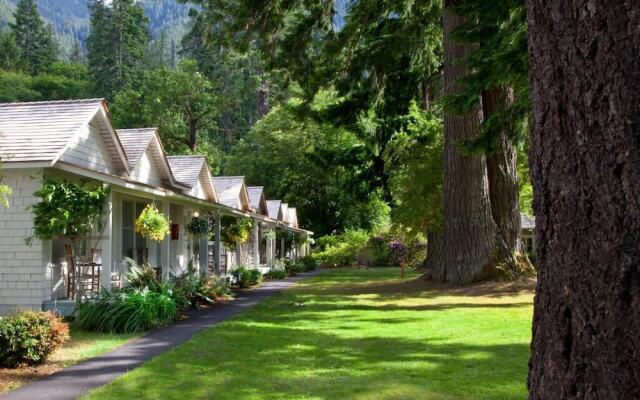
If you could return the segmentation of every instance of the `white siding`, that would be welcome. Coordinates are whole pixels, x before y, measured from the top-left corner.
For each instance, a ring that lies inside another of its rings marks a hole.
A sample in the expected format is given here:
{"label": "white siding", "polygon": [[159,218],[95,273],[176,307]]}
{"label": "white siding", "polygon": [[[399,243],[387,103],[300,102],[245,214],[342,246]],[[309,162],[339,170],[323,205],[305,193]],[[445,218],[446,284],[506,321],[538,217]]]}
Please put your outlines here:
{"label": "white siding", "polygon": [[30,247],[25,243],[25,239],[31,236],[33,224],[32,214],[26,208],[35,204],[39,200],[32,194],[42,186],[42,170],[32,169],[4,170],[2,183],[9,186],[13,189],[13,195],[9,198],[10,208],[0,207],[0,316],[20,309],[41,309],[43,300],[47,297],[50,290],[47,276],[49,272],[44,257],[45,247],[41,241],[34,239]]}
{"label": "white siding", "polygon": [[100,130],[92,124],[81,127],[79,134],[71,140],[67,149],[60,159],[60,160],[95,171],[104,173],[115,174],[115,169],[109,152],[102,138]]}
{"label": "white siding", "polygon": [[131,175],[131,178],[137,181],[152,185],[159,186],[163,185],[162,178],[158,172],[158,167],[154,165],[152,152],[150,148],[146,148],[148,149],[143,153],[134,170]]}

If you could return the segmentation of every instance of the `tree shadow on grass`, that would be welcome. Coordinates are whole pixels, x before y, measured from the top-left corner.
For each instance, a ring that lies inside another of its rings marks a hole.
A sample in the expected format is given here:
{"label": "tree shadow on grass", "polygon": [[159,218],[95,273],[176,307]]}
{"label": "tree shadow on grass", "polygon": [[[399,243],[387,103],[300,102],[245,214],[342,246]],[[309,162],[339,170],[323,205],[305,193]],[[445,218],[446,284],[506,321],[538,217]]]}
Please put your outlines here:
{"label": "tree shadow on grass", "polygon": [[[486,308],[493,318],[508,318],[507,312],[531,305],[527,302],[512,301],[475,303],[473,299],[432,304],[391,305],[388,295],[400,300],[423,298],[422,293],[426,290],[432,300],[450,293],[441,289],[423,289],[402,294],[400,286],[382,292],[377,290],[390,282],[375,282],[375,289],[361,284],[353,273],[338,271],[316,283],[312,282],[299,289],[282,294],[215,328],[205,331],[184,345],[157,358],[93,395],[95,399],[139,398],[188,399],[406,399],[437,400],[526,399],[525,384],[529,347],[527,338],[509,338],[510,331],[497,324],[496,331],[471,339],[465,336],[472,332],[465,323],[482,319]],[[430,330],[430,318],[445,317],[445,322]],[[470,320],[456,321],[461,313],[473,313]],[[447,324],[461,324],[457,335]],[[361,295],[380,294],[362,300]]]}
{"label": "tree shadow on grass", "polygon": [[119,380],[106,391],[96,392],[94,398],[185,399],[298,399],[302,398],[325,399],[514,399],[523,398],[528,354],[528,345],[521,343],[494,345],[472,345],[460,343],[435,343],[429,340],[381,337],[358,338],[340,337],[304,329],[258,326],[237,322],[207,332],[173,352],[147,363],[144,368],[136,370],[125,381]]}

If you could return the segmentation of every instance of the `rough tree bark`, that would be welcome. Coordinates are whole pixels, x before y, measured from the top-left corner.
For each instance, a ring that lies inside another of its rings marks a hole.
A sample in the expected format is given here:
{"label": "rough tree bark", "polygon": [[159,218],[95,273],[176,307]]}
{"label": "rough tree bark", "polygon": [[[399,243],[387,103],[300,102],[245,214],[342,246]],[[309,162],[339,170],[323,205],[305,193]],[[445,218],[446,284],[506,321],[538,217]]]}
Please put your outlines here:
{"label": "rough tree bark", "polygon": [[[492,216],[504,240],[509,252],[513,254],[522,252],[521,239],[521,227],[519,203],[519,191],[517,171],[517,152],[515,147],[508,138],[504,131],[498,139],[496,151],[486,157]],[[511,90],[495,88],[482,93],[482,103],[483,115],[485,119],[494,113],[506,109],[509,103],[513,103],[513,94]]]}
{"label": "rough tree bark", "polygon": [[[497,245],[498,230],[492,216],[485,156],[463,156],[457,147],[459,141],[478,137],[481,120],[481,111],[479,106],[475,111],[462,115],[445,114],[444,123],[444,221],[443,244],[443,267],[441,280],[458,284],[464,284],[491,277],[495,271],[496,257],[500,252]],[[467,69],[461,62],[473,49],[472,45],[454,42],[450,34],[463,22],[463,18],[454,13],[451,9],[457,2],[450,0],[445,2],[443,25],[444,29],[444,51],[445,55],[444,80],[445,95],[452,95],[460,90],[458,80],[467,74]]]}
{"label": "rough tree bark", "polygon": [[443,257],[443,234],[441,229],[427,229],[427,256],[422,267],[426,270],[426,278],[440,281],[444,280]]}
{"label": "rough tree bark", "polygon": [[567,0],[563,1],[527,0],[533,112],[531,160],[539,269],[534,311],[533,337],[529,376],[530,399],[582,399],[587,400],[640,399],[640,238],[640,4],[635,0]]}

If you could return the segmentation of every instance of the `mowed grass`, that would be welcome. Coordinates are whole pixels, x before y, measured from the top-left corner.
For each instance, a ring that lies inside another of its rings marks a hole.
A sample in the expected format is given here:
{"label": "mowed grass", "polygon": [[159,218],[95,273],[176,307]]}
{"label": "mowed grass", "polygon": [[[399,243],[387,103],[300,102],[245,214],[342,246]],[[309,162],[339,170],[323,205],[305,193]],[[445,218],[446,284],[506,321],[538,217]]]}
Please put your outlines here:
{"label": "mowed grass", "polygon": [[419,279],[415,273],[404,280],[398,279],[398,269],[342,269],[324,273],[301,283],[294,288],[259,305],[233,319],[202,333],[183,345],[154,359],[110,384],[89,394],[89,399],[341,399],[419,399],[424,400],[523,399],[527,397],[526,380],[532,310],[532,282],[513,284],[485,284],[463,289],[431,284]]}
{"label": "mowed grass", "polygon": [[86,359],[101,355],[118,347],[141,334],[112,334],[88,332],[72,327],[70,332],[71,338],[64,346],[52,354],[44,364],[35,367],[7,368],[0,368],[0,393],[15,389],[31,381],[53,373],[63,368],[77,363]]}

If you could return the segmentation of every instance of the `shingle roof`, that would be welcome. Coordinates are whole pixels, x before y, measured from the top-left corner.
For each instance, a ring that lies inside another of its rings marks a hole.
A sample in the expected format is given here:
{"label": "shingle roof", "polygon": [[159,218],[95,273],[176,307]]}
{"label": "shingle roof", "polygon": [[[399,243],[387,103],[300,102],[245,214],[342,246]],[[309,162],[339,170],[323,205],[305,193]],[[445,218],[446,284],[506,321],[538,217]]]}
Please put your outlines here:
{"label": "shingle roof", "polygon": [[132,170],[140,158],[149,145],[157,130],[157,128],[141,128],[139,129],[117,129],[117,132]]}
{"label": "shingle roof", "polygon": [[281,204],[281,200],[267,200],[267,209],[269,218],[276,219],[278,219]]}
{"label": "shingle roof", "polygon": [[243,176],[222,176],[213,178],[214,187],[220,203],[230,207],[237,208],[239,203],[248,202],[248,199],[243,199],[244,195],[246,192]]}
{"label": "shingle roof", "polygon": [[177,181],[186,185],[192,187],[197,183],[198,177],[206,160],[205,156],[199,155],[190,155],[186,156],[168,156],[167,158],[173,174]]}
{"label": "shingle roof", "polygon": [[76,133],[93,118],[103,105],[103,99],[89,99],[87,100],[36,102],[26,103],[0,103],[0,157],[4,162],[37,161],[53,161],[58,158]]}
{"label": "shingle roof", "polygon": [[521,229],[535,229],[535,218],[531,216],[521,213]]}

